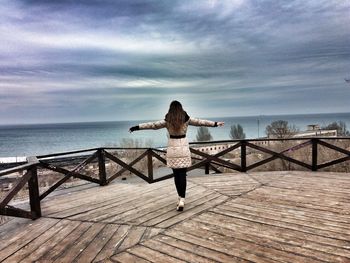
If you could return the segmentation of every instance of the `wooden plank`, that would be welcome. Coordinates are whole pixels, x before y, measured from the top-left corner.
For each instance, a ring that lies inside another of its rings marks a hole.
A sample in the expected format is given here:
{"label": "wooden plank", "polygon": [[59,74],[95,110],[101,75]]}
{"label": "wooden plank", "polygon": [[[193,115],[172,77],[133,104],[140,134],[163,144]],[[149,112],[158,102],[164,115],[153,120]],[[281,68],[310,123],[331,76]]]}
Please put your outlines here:
{"label": "wooden plank", "polygon": [[[66,217],[73,216],[89,212],[93,212],[93,210],[98,209],[107,208],[108,206],[112,206],[128,202],[132,202],[132,200],[125,198],[135,191],[140,190],[133,187],[129,187],[128,189],[121,189],[121,191],[112,189],[108,187],[103,193],[97,194],[98,198],[95,197],[89,193],[81,197],[83,200],[81,201],[79,200],[75,202],[73,200],[75,206],[71,207],[74,204],[71,204],[69,208],[65,209],[64,210],[64,206],[58,209],[57,208],[55,213],[51,213],[50,216],[57,217]],[[131,195],[136,199],[140,198],[140,196],[143,196],[148,193],[154,191],[153,189],[148,189],[144,191],[139,196]]]}
{"label": "wooden plank", "polygon": [[330,189],[336,192],[339,190],[343,192],[346,189],[350,186],[350,181],[348,180],[347,182],[343,180],[337,180],[337,178],[328,178],[324,176],[318,176],[307,174],[304,175],[306,176],[301,176],[297,174],[292,174],[294,175],[286,176],[282,179],[275,182],[271,182],[271,186],[272,184],[285,183],[289,183],[292,185],[296,186],[295,188],[301,187],[306,185],[310,187],[311,185],[315,186],[312,188],[316,190],[321,189]]}
{"label": "wooden plank", "polygon": [[29,243],[13,254],[5,260],[2,262],[9,262],[7,263],[15,262],[19,262],[24,259],[28,260],[27,259],[28,256],[41,246],[46,246],[46,242],[66,226],[70,222],[61,220],[55,225],[34,239]]}
{"label": "wooden plank", "polygon": [[125,263],[147,263],[152,261],[149,261],[134,255],[127,252],[122,252],[112,257],[111,259],[116,262]]}
{"label": "wooden plank", "polygon": [[60,197],[51,200],[47,200],[42,204],[46,207],[43,209],[45,213],[54,216],[59,215],[63,217],[75,214],[74,210],[78,210],[82,208],[83,211],[90,210],[85,206],[103,206],[103,204],[108,204],[114,201],[115,202],[122,199],[123,195],[127,195],[133,188],[130,187],[126,188],[122,186],[120,190],[116,187],[105,186],[109,187],[103,191],[98,191],[101,189],[96,189],[96,191],[87,191],[78,195],[72,195]]}
{"label": "wooden plank", "polygon": [[[141,218],[132,221],[135,223],[140,223],[143,225],[150,226],[154,226],[157,224],[174,216],[176,216],[180,213],[176,210],[176,203],[175,203],[165,206],[167,207],[160,208],[151,213],[148,214]],[[206,200],[214,198],[218,196],[219,195],[212,192],[205,191],[201,191],[196,194],[188,197],[187,196],[186,201],[185,210],[188,210],[194,207],[199,204],[204,203]]]}
{"label": "wooden plank", "polygon": [[133,227],[129,229],[128,234],[118,248],[119,251],[129,248],[135,245],[140,242],[146,230],[146,227],[137,227],[133,226]]}
{"label": "wooden plank", "polygon": [[348,216],[347,220],[344,216],[342,221],[337,220],[335,213],[331,216],[323,215],[323,213],[314,213],[314,211],[310,210],[307,211],[295,208],[288,207],[287,209],[281,206],[276,207],[271,204],[260,205],[260,203],[254,203],[253,205],[246,199],[238,200],[236,202],[230,202],[224,205],[223,207],[225,210],[225,206],[233,207],[238,209],[247,210],[247,211],[252,210],[257,214],[262,215],[269,214],[273,214],[277,219],[278,217],[295,219],[299,222],[306,225],[309,224],[313,225],[328,226],[334,228],[338,228],[341,233],[343,229],[344,230],[350,230],[350,220]]}
{"label": "wooden plank", "polygon": [[[39,219],[34,221],[26,219],[20,219],[16,218],[13,220],[21,220],[18,225],[16,223],[14,227],[12,226],[7,227],[9,228],[6,233],[1,232],[0,241],[0,251],[7,247],[8,246],[12,243],[17,241],[24,237],[33,231],[39,226],[42,225],[42,221],[48,220],[46,219]],[[53,220],[55,222],[59,220]],[[49,221],[53,219],[48,219]],[[12,221],[8,223],[12,223]]]}
{"label": "wooden plank", "polygon": [[303,215],[298,215],[296,210],[292,215],[291,211],[283,212],[278,210],[270,209],[271,208],[260,209],[257,207],[247,206],[249,205],[230,203],[232,204],[226,204],[220,207],[220,208],[231,211],[246,214],[246,213],[251,214],[258,215],[262,217],[268,217],[272,215],[277,219],[281,218],[281,220],[288,222],[297,224],[301,224],[304,226],[308,226],[312,227],[326,230],[338,233],[350,233],[350,222],[345,223],[328,221],[323,218],[311,217]]}
{"label": "wooden plank", "polygon": [[92,262],[94,259],[100,252],[105,245],[117,230],[119,226],[110,224],[104,227],[100,233],[95,237],[81,254],[75,260],[75,262],[79,262],[83,263],[88,262]]}
{"label": "wooden plank", "polygon": [[151,238],[155,236],[164,231],[164,229],[159,228],[147,227],[141,239],[141,243],[142,242]]}
{"label": "wooden plank", "polygon": [[188,181],[192,181],[198,184],[226,195],[241,195],[241,194],[252,190],[260,186],[261,184],[244,174],[244,178],[240,175],[232,175],[228,176],[222,175],[223,178],[219,180],[214,177],[222,177],[220,176],[214,176],[211,178],[201,178],[203,177],[192,178]]}
{"label": "wooden plank", "polygon": [[28,222],[32,222],[32,220],[21,218],[16,218],[12,217],[14,218],[8,218],[10,219],[0,225],[0,245],[1,243],[5,244],[11,237],[19,235],[23,229],[27,227],[28,223]]}
{"label": "wooden plank", "polygon": [[187,261],[177,259],[168,255],[164,254],[160,252],[149,248],[144,246],[139,245],[127,250],[127,252],[128,252],[144,259],[148,260],[152,262],[163,262],[176,263],[185,262]]}
{"label": "wooden plank", "polygon": [[175,217],[170,218],[157,224],[156,226],[162,228],[166,228],[177,223],[189,218],[194,215],[219,204],[226,201],[229,198],[225,196],[215,196],[215,198],[213,199],[207,199],[201,200],[205,202],[205,204],[201,203],[201,205],[196,207],[192,209],[186,210],[186,211],[179,214]]}
{"label": "wooden plank", "polygon": [[[128,199],[129,198],[124,198],[124,200],[114,204],[114,203],[104,207],[96,209],[90,212],[79,214],[80,215],[69,217],[72,219],[82,220],[99,221],[104,220],[102,221],[111,223],[118,220],[118,215],[126,211],[133,210],[135,207],[142,206],[145,200],[151,201],[152,200],[156,200],[160,196],[155,196],[153,192],[148,192],[150,193],[139,195],[132,195],[132,198]],[[165,188],[158,191],[159,195],[164,194],[169,192],[169,188]]]}
{"label": "wooden plank", "polygon": [[[136,218],[140,218],[144,221],[147,216],[148,215],[154,212],[158,215],[165,211],[169,211],[173,210],[177,203],[178,199],[177,195],[174,192],[174,195],[170,195],[168,190],[165,194],[150,198],[145,201],[141,199],[141,203],[134,204],[134,208],[119,214],[117,217],[113,217],[113,219],[109,219],[107,220],[115,220],[115,222],[132,222],[136,223]],[[205,189],[198,189],[198,187],[190,186],[187,192],[187,196],[196,195],[202,193],[204,193]]]}
{"label": "wooden plank", "polygon": [[60,212],[64,213],[66,210],[73,209],[77,208],[84,205],[93,203],[95,204],[100,203],[107,202],[111,200],[121,198],[124,194],[124,196],[134,189],[136,189],[132,186],[126,185],[109,185],[103,188],[97,186],[93,188],[82,191],[78,193],[64,195],[55,197],[45,200],[42,204],[42,210],[47,214],[51,214]]}
{"label": "wooden plank", "polygon": [[326,181],[325,183],[321,182],[317,185],[317,188],[315,188],[315,182],[306,181],[302,184],[298,183],[296,183],[290,180],[286,181],[273,182],[269,183],[269,186],[272,187],[287,189],[290,189],[295,191],[306,192],[309,194],[318,195],[326,195],[331,197],[334,198],[346,199],[347,194],[349,188],[345,187],[343,188],[337,187],[336,182],[333,182],[333,185],[328,184],[331,182]]}
{"label": "wooden plank", "polygon": [[58,242],[54,247],[49,250],[42,256],[36,261],[39,262],[52,262],[57,259],[59,261],[61,255],[66,251],[77,243],[77,241],[80,237],[84,233],[91,227],[92,223],[84,222],[83,222],[76,228],[64,238],[62,242]]}
{"label": "wooden plank", "polygon": [[[204,247],[169,236],[164,235],[160,235],[154,238],[156,240],[180,249],[185,250],[194,254],[194,255],[198,255],[206,258],[225,263],[239,262],[243,262],[245,263],[250,262],[250,261],[235,257],[234,256],[219,252],[210,248]],[[201,261],[196,261],[199,262]]]}
{"label": "wooden plank", "polygon": [[121,225],[117,231],[106,244],[103,249],[102,249],[94,260],[94,262],[102,261],[106,258],[110,257],[114,254],[131,247],[142,241],[144,241],[154,236],[159,233],[161,229],[148,228],[138,227],[133,227],[125,225]]}
{"label": "wooden plank", "polygon": [[221,224],[218,225],[206,224],[205,225],[200,222],[187,222],[181,225],[181,231],[185,232],[200,238],[204,236],[210,237],[210,240],[222,245],[226,244],[230,247],[242,247],[249,253],[255,253],[263,257],[280,262],[309,262],[316,263],[324,261],[333,262],[335,257],[323,253],[324,256],[321,260],[314,257],[317,253],[313,251],[288,245],[287,243],[276,242],[265,237],[260,237],[255,235],[251,235],[245,232],[241,233],[233,230]]}
{"label": "wooden plank", "polygon": [[131,184],[125,183],[112,184],[104,187],[100,187],[96,186],[95,187],[78,192],[71,195],[68,194],[63,196],[54,196],[42,203],[42,207],[46,213],[52,213],[52,211],[62,211],[70,208],[79,206],[83,204],[88,204],[92,202],[94,203],[109,199],[115,198],[116,200],[119,198],[125,199],[125,196],[129,196],[130,193],[141,192],[140,194],[147,192],[153,191],[165,187],[169,187],[167,182],[145,187],[145,185],[143,182],[140,184]]}
{"label": "wooden plank", "polygon": [[[104,220],[104,222],[118,222],[121,215],[124,214],[133,213],[137,208],[142,207],[145,203],[145,199],[148,202],[152,202],[164,197],[168,195],[170,190],[168,186],[160,188],[155,191],[150,191],[146,193],[141,193],[138,195],[132,195],[132,198],[126,199],[125,197],[123,201],[118,203],[119,204],[113,205],[113,209],[109,209],[104,211],[96,210],[93,215],[89,215],[90,221],[93,217],[93,220]],[[122,222],[124,221],[119,221]]]}
{"label": "wooden plank", "polygon": [[108,241],[96,257],[95,256],[94,262],[98,262],[110,257],[114,254],[116,254],[120,245],[122,244],[128,234],[130,229],[131,229],[131,226],[127,225],[121,225]]}
{"label": "wooden plank", "polygon": [[74,244],[74,246],[70,247],[66,247],[64,253],[59,256],[54,262],[70,262],[77,258],[86,248],[98,234],[105,226],[105,224],[95,223],[97,224],[94,224],[80,237],[78,239]]}
{"label": "wooden plank", "polygon": [[210,231],[216,233],[234,237],[252,242],[269,246],[273,246],[277,249],[283,248],[283,250],[302,255],[321,259],[319,260],[327,259],[335,262],[334,255],[340,256],[339,259],[343,260],[350,257],[350,253],[345,242],[336,240],[332,238],[326,238],[318,235],[306,234],[296,230],[291,230],[285,231],[285,229],[275,226],[267,225],[245,220],[234,218],[229,218],[210,213],[205,213],[193,219],[196,223],[190,222],[186,222],[181,225],[182,231],[186,231],[191,228],[199,229],[203,231]]}
{"label": "wooden plank", "polygon": [[263,217],[259,215],[255,215],[253,212],[247,213],[242,213],[242,211],[232,211],[221,208],[215,208],[211,210],[216,213],[221,215],[234,217],[266,224],[278,226],[285,228],[286,230],[291,229],[298,230],[306,233],[310,233],[324,236],[329,237],[334,237],[338,239],[347,240],[349,239],[349,234],[341,233],[336,232],[325,229],[317,228],[314,226],[308,226],[295,222],[295,220],[280,219],[278,220],[273,216],[267,216]]}
{"label": "wooden plank", "polygon": [[204,263],[212,263],[217,262],[215,259],[215,261],[205,257],[200,256],[182,249],[175,247],[159,241],[157,240],[149,240],[145,242],[142,245],[151,249],[155,249],[160,252],[164,254],[166,254],[181,260],[186,260],[186,262],[190,262],[195,263],[199,262]]}
{"label": "wooden plank", "polygon": [[28,255],[26,257],[22,262],[38,262],[39,258],[40,258],[46,253],[50,251],[58,244],[60,243],[64,243],[67,236],[81,224],[80,222],[68,221],[70,223],[65,225],[65,227],[48,240],[42,245],[38,247]]}
{"label": "wooden plank", "polygon": [[284,202],[288,203],[293,204],[297,206],[301,205],[310,207],[312,205],[317,209],[341,213],[344,212],[344,208],[349,210],[349,205],[341,202],[336,198],[332,198],[329,196],[320,200],[320,195],[316,196],[308,194],[304,192],[293,190],[288,189],[288,190],[278,188],[262,187],[255,191],[251,192],[246,195],[248,197],[252,197],[259,200],[270,200],[279,203]]}
{"label": "wooden plank", "polygon": [[266,184],[271,182],[272,181],[277,181],[287,175],[290,172],[282,171],[277,172],[279,173],[273,172],[249,172],[246,174],[250,176],[249,177],[257,181],[262,184]]}
{"label": "wooden plank", "polygon": [[[140,214],[135,214],[134,218],[130,218],[128,219],[130,223],[137,224],[150,225],[152,224],[151,220],[156,220],[157,218],[162,217],[168,218],[168,213],[171,213],[172,215],[176,214],[177,216],[178,212],[174,213],[174,212],[176,208],[176,204],[177,200],[174,199],[174,202],[168,203],[167,205],[163,206],[155,207],[147,213],[140,216],[138,215]],[[205,196],[205,192],[203,191],[196,191],[198,192],[193,192],[194,196],[192,198],[192,195],[186,199],[186,209],[189,209],[188,206],[191,202],[196,200],[197,199],[201,196]]]}
{"label": "wooden plank", "polygon": [[11,242],[7,243],[8,245],[0,251],[0,261],[2,261],[16,252],[36,238],[49,229],[59,221],[59,220],[50,219],[46,219],[44,220],[40,220],[40,224],[36,225],[36,227],[32,228],[30,228],[30,232],[26,232],[26,235],[25,235],[20,238],[15,238],[15,241],[10,243]]}
{"label": "wooden plank", "polygon": [[[163,232],[168,236],[187,242],[197,246],[202,247],[233,257],[233,259],[237,258],[241,260],[252,262],[267,263],[274,263],[278,262],[272,259],[268,258],[257,250],[250,250],[246,243],[244,244],[241,243],[235,244],[232,243],[232,238],[229,239],[227,243],[220,240],[220,242],[211,238],[207,233],[200,237],[194,235],[189,233],[183,232],[177,229],[170,229]],[[265,251],[266,254],[269,251]]]}
{"label": "wooden plank", "polygon": [[244,205],[251,205],[253,202],[255,207],[262,209],[271,209],[281,211],[292,214],[296,216],[301,215],[306,215],[312,217],[325,219],[325,220],[338,222],[343,223],[350,223],[349,215],[342,215],[328,211],[320,211],[316,209],[299,206],[297,207],[292,205],[284,204],[280,204],[266,201],[258,201],[255,199],[244,197],[236,201]]}

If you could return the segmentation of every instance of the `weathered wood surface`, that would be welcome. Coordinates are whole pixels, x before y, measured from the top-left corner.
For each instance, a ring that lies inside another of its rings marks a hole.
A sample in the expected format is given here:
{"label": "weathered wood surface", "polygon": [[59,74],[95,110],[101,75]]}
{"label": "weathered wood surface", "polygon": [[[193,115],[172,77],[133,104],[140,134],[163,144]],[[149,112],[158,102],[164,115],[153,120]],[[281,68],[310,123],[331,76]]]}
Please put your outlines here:
{"label": "weathered wood surface", "polygon": [[101,187],[97,186],[76,188],[72,193],[65,192],[48,198],[42,202],[42,218],[35,220],[14,219],[0,226],[0,262],[247,262],[350,262],[350,174],[299,172],[265,172],[261,173],[240,173],[198,176],[189,176],[185,211],[179,212],[175,211],[177,197],[172,179],[150,185],[146,183],[137,181],[133,183],[118,180],[113,184]]}

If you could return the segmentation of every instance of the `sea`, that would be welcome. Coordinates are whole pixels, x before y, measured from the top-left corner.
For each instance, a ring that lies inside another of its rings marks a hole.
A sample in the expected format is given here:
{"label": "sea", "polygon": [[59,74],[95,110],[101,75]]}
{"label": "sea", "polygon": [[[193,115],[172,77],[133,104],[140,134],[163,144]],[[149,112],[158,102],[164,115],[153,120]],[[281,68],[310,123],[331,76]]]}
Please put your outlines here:
{"label": "sea", "polygon": [[[156,130],[144,130],[131,133],[128,132],[129,127],[148,121],[143,120],[141,121],[122,121],[100,122],[68,123],[38,124],[8,125],[0,125],[0,162],[7,162],[22,161],[24,156],[32,156],[69,151],[98,147],[114,147],[125,146],[125,141],[130,139],[137,140],[140,145],[156,147],[162,147],[166,145],[167,141],[166,129]],[[266,115],[237,117],[207,118],[216,121],[225,121],[225,127],[210,128],[210,132],[214,140],[226,140],[230,139],[229,135],[231,125],[240,124],[243,128],[247,139],[262,137],[266,136],[265,131],[266,126],[272,122],[278,120],[286,120],[290,125],[294,125],[301,131],[306,130],[307,125],[312,124],[317,124],[323,127],[335,121],[343,121],[350,130],[350,113],[333,113],[329,114],[278,115]],[[195,141],[198,127],[190,126],[187,135],[190,141]]]}

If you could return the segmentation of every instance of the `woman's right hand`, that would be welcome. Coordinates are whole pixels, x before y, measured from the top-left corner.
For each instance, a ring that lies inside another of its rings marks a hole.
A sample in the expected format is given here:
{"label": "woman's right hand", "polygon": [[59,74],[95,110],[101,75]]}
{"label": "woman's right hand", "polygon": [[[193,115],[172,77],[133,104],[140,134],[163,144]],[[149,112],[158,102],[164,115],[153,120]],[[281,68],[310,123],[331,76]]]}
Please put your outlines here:
{"label": "woman's right hand", "polygon": [[224,122],[217,122],[217,124],[219,127],[223,127],[224,126]]}

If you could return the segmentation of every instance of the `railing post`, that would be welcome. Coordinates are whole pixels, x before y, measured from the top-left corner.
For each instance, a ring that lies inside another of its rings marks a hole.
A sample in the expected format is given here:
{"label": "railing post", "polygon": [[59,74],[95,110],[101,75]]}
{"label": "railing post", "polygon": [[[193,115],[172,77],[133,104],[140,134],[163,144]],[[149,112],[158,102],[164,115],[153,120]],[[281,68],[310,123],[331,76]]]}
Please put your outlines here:
{"label": "railing post", "polygon": [[246,172],[246,142],[247,141],[243,140],[241,142],[241,172]]}
{"label": "railing post", "polygon": [[99,149],[98,151],[98,155],[99,173],[100,185],[102,186],[107,185],[106,173],[105,162],[105,158],[104,151],[103,149]]}
{"label": "railing post", "polygon": [[210,166],[210,162],[207,162],[205,165],[205,174],[209,174]]}
{"label": "railing post", "polygon": [[147,163],[148,171],[148,175],[150,182],[153,182],[153,162],[152,149],[148,149],[147,152]]}
{"label": "railing post", "polygon": [[33,216],[33,219],[37,219],[37,218],[41,217],[41,210],[40,199],[38,182],[37,167],[38,166],[34,165],[29,168],[29,173],[30,171],[31,175],[28,181],[29,193],[29,198],[30,202],[31,212]]}
{"label": "railing post", "polygon": [[314,138],[312,140],[311,138],[312,146],[312,171],[317,171],[317,164],[318,160],[317,162],[318,152],[318,139]]}

